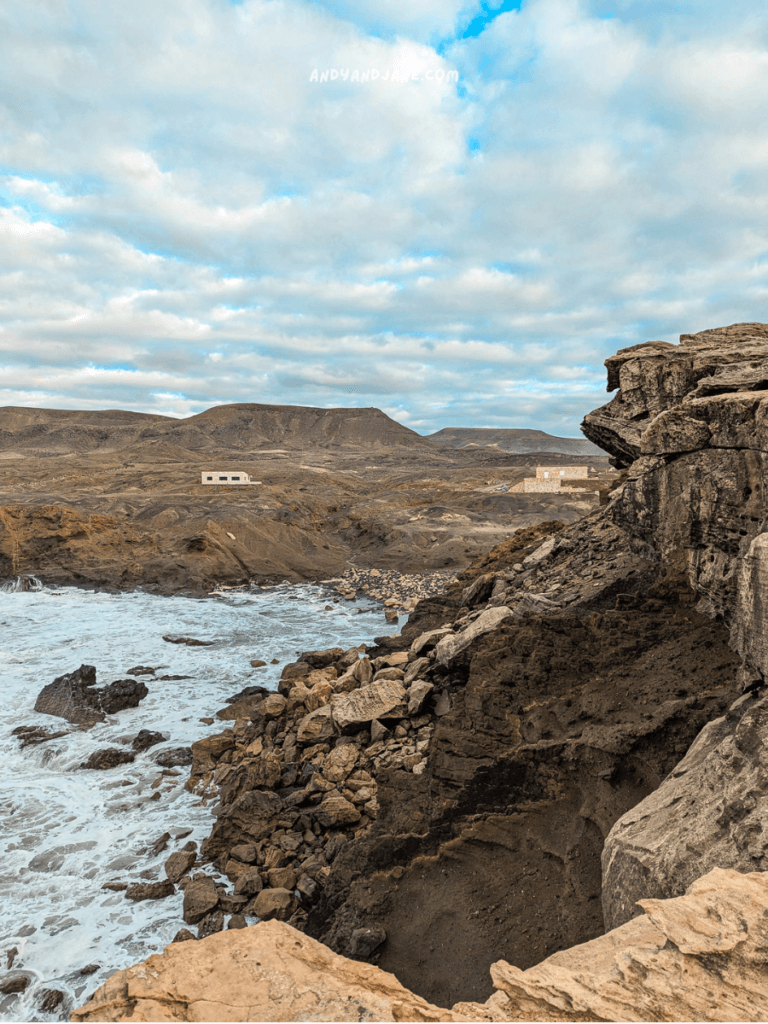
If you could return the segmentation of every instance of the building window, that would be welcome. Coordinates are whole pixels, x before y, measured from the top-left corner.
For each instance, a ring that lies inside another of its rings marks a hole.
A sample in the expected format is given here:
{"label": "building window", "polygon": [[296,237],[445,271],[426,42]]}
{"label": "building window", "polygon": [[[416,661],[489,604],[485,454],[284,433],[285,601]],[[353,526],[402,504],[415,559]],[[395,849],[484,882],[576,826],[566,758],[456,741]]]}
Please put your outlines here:
{"label": "building window", "polygon": [[222,482],[227,482],[227,476],[219,476],[219,481]]}
{"label": "building window", "polygon": [[208,476],[207,479],[207,481],[213,481],[213,477],[212,476]]}
{"label": "building window", "polygon": [[238,476],[232,476],[231,480],[233,481],[231,482],[240,482],[240,477]]}
{"label": "building window", "polygon": [[544,478],[547,479],[549,476],[549,472],[545,472],[544,474]]}
{"label": "building window", "polygon": [[560,471],[560,476],[564,476],[565,475],[565,471],[563,470]]}

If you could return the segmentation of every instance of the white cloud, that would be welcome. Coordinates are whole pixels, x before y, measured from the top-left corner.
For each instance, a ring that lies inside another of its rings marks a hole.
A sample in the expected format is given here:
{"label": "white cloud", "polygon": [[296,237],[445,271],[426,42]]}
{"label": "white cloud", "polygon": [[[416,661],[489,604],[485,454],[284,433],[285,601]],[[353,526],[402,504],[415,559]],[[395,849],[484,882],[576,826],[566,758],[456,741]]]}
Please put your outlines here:
{"label": "white cloud", "polygon": [[[8,0],[0,46],[0,346],[5,386],[14,403],[96,408],[101,403],[183,416],[215,402],[249,400],[322,404],[379,404],[424,431],[453,423],[546,427],[573,435],[584,412],[604,400],[602,361],[620,346],[739,320],[762,319],[768,290],[768,146],[762,124],[768,93],[768,40],[752,5],[632,0],[532,0],[495,18],[479,36],[451,41],[480,6],[435,0],[316,4],[305,0],[172,0],[108,6],[94,0]],[[309,81],[314,68],[351,72],[323,83]],[[395,67],[423,79],[398,83],[380,80]],[[378,81],[352,82],[353,69],[380,71]],[[461,73],[458,87],[444,77],[454,67]]]}

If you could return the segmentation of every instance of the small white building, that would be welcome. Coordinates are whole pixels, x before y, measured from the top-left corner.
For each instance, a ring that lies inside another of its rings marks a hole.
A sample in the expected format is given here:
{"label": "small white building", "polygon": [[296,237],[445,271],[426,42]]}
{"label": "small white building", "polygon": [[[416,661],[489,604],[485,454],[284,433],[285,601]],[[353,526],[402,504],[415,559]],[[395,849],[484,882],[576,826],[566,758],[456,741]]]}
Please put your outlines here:
{"label": "small white building", "polygon": [[563,491],[571,491],[583,489],[579,487],[579,481],[588,479],[588,466],[567,466],[565,467],[536,467],[536,476],[532,478],[526,478],[521,482],[510,488],[510,492],[537,493],[559,493]]}
{"label": "small white building", "polygon": [[241,471],[226,472],[218,471],[213,471],[209,472],[203,472],[201,481],[203,485],[235,486],[254,485],[258,485],[262,482],[251,480],[249,474]]}

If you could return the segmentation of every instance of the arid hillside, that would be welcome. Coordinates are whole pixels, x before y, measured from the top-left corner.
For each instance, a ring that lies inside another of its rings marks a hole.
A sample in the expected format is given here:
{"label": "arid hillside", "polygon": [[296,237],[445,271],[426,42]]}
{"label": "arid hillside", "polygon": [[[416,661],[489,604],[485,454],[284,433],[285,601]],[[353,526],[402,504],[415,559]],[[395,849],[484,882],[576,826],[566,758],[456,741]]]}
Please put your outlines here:
{"label": "arid hillside", "polygon": [[[183,420],[113,410],[83,411],[0,408],[0,577],[33,573],[44,580],[126,588],[140,585],[164,591],[208,590],[216,584],[324,578],[354,566],[417,572],[460,569],[518,528],[551,519],[573,522],[596,506],[597,495],[509,494],[509,490],[542,461],[556,466],[574,460],[562,455],[511,455],[494,448],[460,450],[439,447],[375,409],[331,409],[243,404],[216,407]],[[240,489],[202,486],[202,472],[243,470],[260,484]],[[615,474],[605,456],[582,458],[598,486],[608,487]]]}

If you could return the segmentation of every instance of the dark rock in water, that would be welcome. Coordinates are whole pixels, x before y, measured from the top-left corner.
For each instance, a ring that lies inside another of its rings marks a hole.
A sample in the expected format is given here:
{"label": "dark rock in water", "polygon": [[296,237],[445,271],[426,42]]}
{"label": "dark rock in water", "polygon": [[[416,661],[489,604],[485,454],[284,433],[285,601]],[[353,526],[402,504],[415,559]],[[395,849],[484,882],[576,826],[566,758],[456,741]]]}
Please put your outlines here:
{"label": "dark rock in water", "polygon": [[245,688],[238,693],[226,699],[224,703],[232,704],[244,698],[255,696],[267,696],[271,691],[264,687],[257,685],[253,685]]}
{"label": "dark rock in water", "polygon": [[25,991],[30,982],[30,978],[26,975],[18,975],[0,983],[0,994],[6,995],[19,993]]}
{"label": "dark rock in water", "polygon": [[20,748],[24,750],[27,746],[36,745],[63,736],[68,735],[68,731],[65,730],[53,732],[48,731],[45,727],[33,726],[19,726],[12,730],[12,735],[18,736],[20,740]]}
{"label": "dark rock in water", "polygon": [[159,732],[154,732],[150,730],[142,729],[133,740],[131,745],[134,751],[138,752],[142,752],[154,745],[165,741],[165,736]]}
{"label": "dark rock in water", "polygon": [[182,644],[193,647],[204,646],[210,646],[214,645],[216,641],[205,641],[187,637],[177,637],[170,635],[164,635],[162,639],[167,642],[175,644]]}
{"label": "dark rock in water", "polygon": [[85,966],[80,970],[79,974],[83,976],[87,976],[97,972],[101,965],[93,963]]}
{"label": "dark rock in water", "polygon": [[152,883],[139,883],[129,886],[125,891],[126,898],[136,902],[147,900],[156,900],[165,898],[175,893],[175,887],[168,879]]}
{"label": "dark rock in water", "polygon": [[233,914],[230,918],[227,924],[227,930],[240,929],[248,927],[245,917],[241,914]]}
{"label": "dark rock in water", "polygon": [[181,928],[175,935],[171,941],[174,943],[191,940],[196,940],[197,938],[188,928]]}
{"label": "dark rock in water", "polygon": [[156,671],[155,668],[148,666],[136,666],[126,671],[126,674],[131,676],[150,675],[154,675]]}
{"label": "dark rock in water", "polygon": [[43,996],[40,1006],[41,1011],[45,1013],[54,1013],[64,1000],[64,993],[59,990],[53,989],[48,989],[43,991],[39,994]]}
{"label": "dark rock in water", "polygon": [[153,843],[149,850],[150,856],[155,856],[162,852],[167,848],[168,842],[171,838],[170,833],[165,832]]}
{"label": "dark rock in water", "polygon": [[127,890],[128,886],[128,883],[112,882],[107,882],[100,887],[105,890],[114,891],[118,892]]}
{"label": "dark rock in water", "polygon": [[162,751],[154,757],[155,762],[160,766],[168,768],[180,766],[192,765],[193,756],[191,747],[177,747]]}
{"label": "dark rock in water", "polygon": [[126,763],[132,763],[135,759],[135,754],[132,752],[115,748],[107,748],[93,752],[86,761],[81,763],[79,767],[84,769],[99,770],[104,770],[113,768]]}
{"label": "dark rock in water", "polygon": [[311,668],[320,669],[327,667],[342,658],[345,651],[341,648],[328,648],[330,649],[317,650],[305,652],[301,654],[299,661],[308,664]]}
{"label": "dark rock in water", "polygon": [[101,707],[106,714],[113,714],[122,710],[138,706],[139,702],[149,693],[148,689],[143,682],[138,682],[134,679],[123,679],[111,683],[100,691]]}
{"label": "dark rock in water", "polygon": [[64,718],[74,724],[89,726],[105,720],[106,714],[112,714],[124,709],[137,706],[148,693],[146,685],[133,679],[119,680],[101,689],[96,690],[96,670],[94,666],[81,665],[79,669],[59,677],[41,690],[34,707],[35,711]]}

